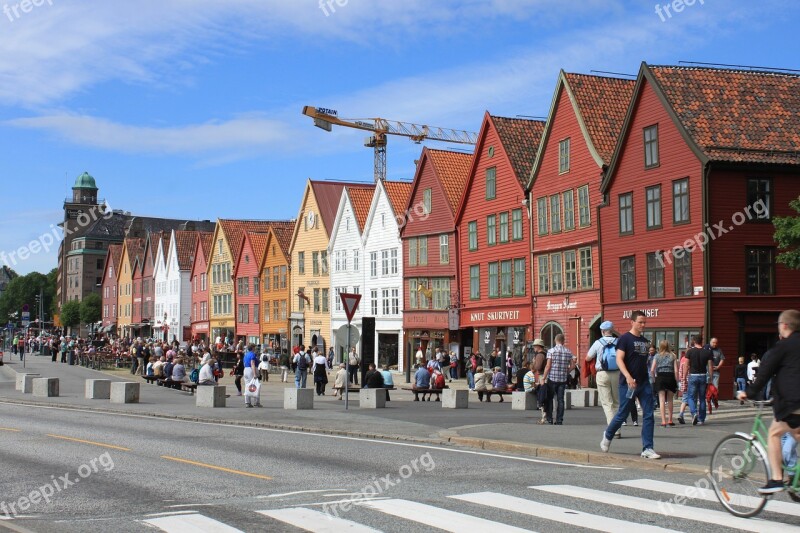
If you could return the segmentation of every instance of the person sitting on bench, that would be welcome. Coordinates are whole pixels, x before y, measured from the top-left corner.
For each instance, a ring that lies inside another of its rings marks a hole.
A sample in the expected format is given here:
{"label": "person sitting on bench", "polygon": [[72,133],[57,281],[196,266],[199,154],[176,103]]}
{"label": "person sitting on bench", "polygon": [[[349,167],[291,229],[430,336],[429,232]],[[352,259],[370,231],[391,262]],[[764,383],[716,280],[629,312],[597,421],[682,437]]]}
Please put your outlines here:
{"label": "person sitting on bench", "polygon": [[[428,392],[430,389],[430,381],[431,375],[427,368],[421,364],[416,364],[417,370],[415,374],[415,383],[412,388],[415,392],[423,390]],[[425,401],[425,394],[423,394],[423,401]],[[428,393],[428,397],[430,397],[430,393]],[[415,397],[415,402],[417,399]]]}

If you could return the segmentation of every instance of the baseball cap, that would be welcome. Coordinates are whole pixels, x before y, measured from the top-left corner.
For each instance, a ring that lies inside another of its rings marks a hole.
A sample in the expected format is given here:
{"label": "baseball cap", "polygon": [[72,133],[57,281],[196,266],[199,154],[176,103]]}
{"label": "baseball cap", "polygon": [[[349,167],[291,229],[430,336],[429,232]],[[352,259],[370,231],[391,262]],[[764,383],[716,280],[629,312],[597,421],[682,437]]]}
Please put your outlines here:
{"label": "baseball cap", "polygon": [[603,330],[612,330],[613,328],[613,323],[610,321],[605,321],[600,324],[600,329]]}

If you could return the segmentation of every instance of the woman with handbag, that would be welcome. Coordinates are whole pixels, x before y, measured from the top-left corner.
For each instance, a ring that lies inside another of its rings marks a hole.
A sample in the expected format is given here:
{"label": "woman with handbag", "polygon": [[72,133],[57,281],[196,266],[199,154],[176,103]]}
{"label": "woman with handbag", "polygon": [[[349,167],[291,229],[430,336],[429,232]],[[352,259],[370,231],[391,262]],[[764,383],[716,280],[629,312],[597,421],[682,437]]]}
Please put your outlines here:
{"label": "woman with handbag", "polygon": [[319,397],[325,395],[326,384],[328,383],[327,370],[327,360],[325,356],[315,351],[315,356],[313,359],[313,363],[312,372],[316,390],[316,393]]}

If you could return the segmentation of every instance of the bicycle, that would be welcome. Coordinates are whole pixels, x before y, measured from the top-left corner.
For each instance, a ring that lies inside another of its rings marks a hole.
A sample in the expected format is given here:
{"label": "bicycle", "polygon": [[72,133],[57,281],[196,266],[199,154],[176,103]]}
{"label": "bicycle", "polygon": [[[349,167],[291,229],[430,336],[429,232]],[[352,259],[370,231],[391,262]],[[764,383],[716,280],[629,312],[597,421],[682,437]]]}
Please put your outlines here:
{"label": "bicycle", "polygon": [[[768,401],[752,401],[758,408],[750,434],[739,432],[723,438],[716,447],[712,455],[710,476],[714,491],[719,501],[727,511],[736,516],[748,518],[760,513],[771,496],[761,494],[756,490],[771,478],[771,471],[766,450],[768,429],[762,420],[764,407],[772,404]],[[794,502],[800,502],[800,463],[789,469],[784,462],[783,468],[791,480],[786,485],[786,491]]]}

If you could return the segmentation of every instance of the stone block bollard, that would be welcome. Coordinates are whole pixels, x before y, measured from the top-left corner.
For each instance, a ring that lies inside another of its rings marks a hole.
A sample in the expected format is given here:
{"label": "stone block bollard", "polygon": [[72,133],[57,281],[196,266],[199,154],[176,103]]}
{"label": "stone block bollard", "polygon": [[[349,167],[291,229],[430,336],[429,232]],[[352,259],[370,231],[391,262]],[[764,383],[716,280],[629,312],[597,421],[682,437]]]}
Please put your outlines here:
{"label": "stone block bollard", "polygon": [[309,410],[313,409],[315,391],[312,389],[298,389],[292,387],[284,389],[284,409],[289,410]]}
{"label": "stone block bollard", "polygon": [[138,403],[140,396],[140,382],[111,382],[110,398],[110,402],[123,404],[134,403]]}
{"label": "stone block bollard", "polygon": [[524,410],[522,411],[535,410],[538,408],[538,402],[535,394],[525,392],[515,391],[512,395],[512,410]]}
{"label": "stone block bollard", "polygon": [[110,399],[111,391],[111,380],[103,379],[86,379],[85,384],[85,398],[90,399]]}
{"label": "stone block bollard", "polygon": [[455,409],[467,409],[469,401],[469,390],[444,389],[442,392],[442,408]]}
{"label": "stone block bollard", "polygon": [[361,389],[359,392],[359,400],[360,408],[371,409],[385,408],[386,404],[386,389],[382,388],[375,389]]}
{"label": "stone block bollard", "polygon": [[196,396],[196,407],[213,408],[222,408],[226,407],[226,386],[218,386],[198,386]]}
{"label": "stone block bollard", "polygon": [[35,373],[19,373],[16,377],[16,390],[28,394],[32,392],[33,384],[32,380],[35,378],[39,378],[41,374]]}
{"label": "stone block bollard", "polygon": [[59,397],[59,378],[35,378],[31,380],[33,384],[32,389],[33,396],[40,397]]}

